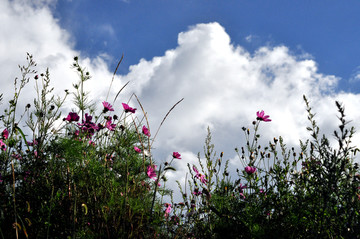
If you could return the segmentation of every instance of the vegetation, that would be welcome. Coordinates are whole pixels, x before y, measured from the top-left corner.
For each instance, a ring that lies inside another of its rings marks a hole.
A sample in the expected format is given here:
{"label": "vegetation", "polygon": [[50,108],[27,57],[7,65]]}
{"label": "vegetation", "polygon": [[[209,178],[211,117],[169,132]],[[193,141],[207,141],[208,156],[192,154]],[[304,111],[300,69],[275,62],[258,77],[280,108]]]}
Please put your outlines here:
{"label": "vegetation", "polygon": [[[262,111],[257,113],[252,129],[242,127],[247,144],[235,149],[241,166],[237,171],[237,178],[230,177],[228,167],[229,161],[224,159],[224,153],[215,153],[215,147],[211,142],[210,130],[205,141],[204,155],[198,155],[200,168],[189,164],[187,177],[184,189],[178,181],[183,201],[173,202],[170,191],[165,185],[167,171],[176,169],[171,165],[174,160],[181,160],[180,152],[172,152],[172,161],[159,164],[151,157],[152,144],[156,137],[151,134],[145,111],[136,95],[132,94],[141,109],[142,117],[135,113],[137,109],[128,105],[130,101],[122,104],[123,112],[118,112],[112,108],[121,90],[112,102],[92,102],[82,87],[90,78],[90,74],[79,64],[78,57],[74,58],[73,67],[79,75],[79,80],[74,86],[74,92],[66,91],[63,97],[54,96],[50,83],[49,71],[37,74],[32,56],[28,53],[26,66],[20,67],[22,77],[14,82],[15,94],[1,117],[2,124],[0,146],[0,238],[360,238],[360,177],[358,164],[353,162],[358,149],[350,143],[356,129],[347,127],[343,105],[336,101],[340,124],[334,135],[337,141],[337,147],[331,146],[328,138],[320,133],[308,100],[303,96],[308,114],[310,139],[300,143],[300,152],[288,148],[281,137],[272,139],[267,146],[260,145],[259,124],[271,124],[271,118]],[[18,107],[22,88],[34,79],[38,97],[20,113]],[[63,104],[68,97],[72,97],[75,108],[70,112],[63,112]],[[163,201],[165,195],[170,195],[171,201]],[[100,105],[102,110],[98,113],[94,107]]]}

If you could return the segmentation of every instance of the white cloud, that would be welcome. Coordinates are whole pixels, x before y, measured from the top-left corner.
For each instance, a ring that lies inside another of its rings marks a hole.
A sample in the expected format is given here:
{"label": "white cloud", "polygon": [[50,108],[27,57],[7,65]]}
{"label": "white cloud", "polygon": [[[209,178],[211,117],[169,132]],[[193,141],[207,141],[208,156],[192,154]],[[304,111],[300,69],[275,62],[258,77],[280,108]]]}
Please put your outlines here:
{"label": "white cloud", "polygon": [[[39,72],[45,72],[45,67],[49,67],[52,81],[57,93],[61,92],[65,89],[72,89],[71,84],[79,80],[76,73],[71,67],[74,56],[82,54],[74,49],[74,45],[68,32],[60,27],[57,20],[52,15],[50,8],[56,1],[45,0],[29,1],[16,0],[14,1],[0,1],[0,17],[2,24],[0,28],[1,43],[0,48],[0,69],[3,75],[2,79],[3,83],[2,91],[7,98],[11,97],[13,90],[13,82],[14,78],[20,75],[17,65],[22,65],[26,63],[25,61],[26,51],[33,55],[35,60],[38,64],[38,68]],[[107,91],[106,86],[108,87],[113,74],[108,70],[106,62],[106,56],[100,55],[93,59],[80,57],[81,61],[80,63],[90,71],[93,78],[88,84],[88,89],[96,89],[92,94],[97,98],[104,99]],[[22,97],[32,99],[34,95],[32,81]],[[114,83],[113,94],[120,88],[121,83],[117,76]],[[106,27],[107,31],[111,32],[111,28]]]}
{"label": "white cloud", "polygon": [[[231,44],[230,37],[219,23],[197,24],[178,36],[178,46],[165,52],[164,56],[158,56],[148,61],[141,59],[137,65],[131,66],[128,74],[116,78],[112,90],[113,97],[124,83],[131,80],[125,91],[125,96],[120,96],[119,103],[127,101],[127,95],[133,91],[138,94],[149,118],[153,135],[161,121],[172,105],[182,98],[186,98],[171,113],[164,124],[153,146],[157,162],[167,161],[174,150],[183,154],[182,160],[174,161],[179,171],[170,175],[170,179],[184,177],[187,169],[186,162],[195,163],[196,153],[202,151],[208,125],[212,129],[215,148],[219,151],[223,151],[228,159],[234,158],[234,148],[244,144],[242,126],[251,127],[251,123],[256,117],[256,111],[263,110],[271,116],[272,122],[261,124],[260,131],[264,143],[281,134],[288,145],[297,145],[299,139],[308,138],[306,127],[308,123],[302,95],[307,95],[317,115],[316,119],[325,132],[331,133],[338,124],[334,99],[345,103],[348,120],[358,121],[360,113],[357,109],[360,102],[360,95],[333,92],[339,79],[335,76],[322,74],[318,71],[316,62],[312,59],[292,54],[286,46],[266,47],[259,48],[253,55],[240,46]],[[0,29],[0,70],[2,74],[2,91],[8,95],[12,92],[13,80],[18,74],[17,64],[24,62],[26,52],[32,53],[40,66],[49,66],[55,89],[59,92],[71,88],[71,83],[77,80],[77,75],[70,67],[73,57],[82,53],[74,50],[74,45],[68,32],[61,28],[45,3],[54,1],[33,2],[30,6],[26,1],[15,0],[13,1],[0,1],[0,18],[2,25]],[[99,56],[95,58],[82,58],[81,62],[91,73],[93,78],[87,87],[100,102],[105,98],[112,75],[106,63],[106,56]],[[30,90],[25,92],[25,98],[32,98],[34,94]],[[111,34],[111,28],[103,28]],[[360,142],[358,136],[353,142]],[[176,190],[176,184],[170,183]]]}
{"label": "white cloud", "polygon": [[[273,47],[262,47],[252,55],[240,46],[231,45],[229,37],[222,26],[217,23],[198,24],[186,32],[180,33],[178,39],[179,46],[166,52],[164,56],[156,57],[149,61],[141,60],[139,64],[131,67],[129,75],[121,77],[125,80],[132,79],[138,84],[138,92],[141,96],[153,122],[159,122],[171,105],[181,98],[186,98],[172,113],[169,120],[165,124],[159,144],[167,147],[174,146],[194,149],[199,148],[197,142],[202,141],[207,125],[213,126],[215,134],[220,128],[223,136],[236,132],[244,125],[248,125],[255,117],[255,112],[262,109],[273,117],[273,123],[262,126],[268,135],[283,135],[294,144],[299,137],[304,137],[304,131],[306,119],[302,95],[306,95],[312,100],[322,100],[325,95],[332,94],[338,80],[335,76],[325,75],[318,72],[316,64],[313,60],[299,59],[290,53],[287,47],[283,46]],[[229,140],[221,145],[230,144]]]}
{"label": "white cloud", "polygon": [[[178,46],[174,49],[168,50],[164,55],[148,61],[142,59],[139,64],[131,67],[128,75],[121,77],[125,80],[134,80],[137,84],[137,91],[140,96],[152,122],[152,131],[156,128],[169,108],[178,100],[184,96],[184,101],[174,109],[161,130],[155,144],[157,160],[163,161],[163,156],[169,154],[173,151],[186,152],[190,151],[194,153],[201,152],[206,133],[206,127],[210,126],[213,132],[213,140],[218,151],[224,151],[229,158],[234,158],[234,148],[245,144],[241,126],[251,127],[251,123],[256,117],[256,111],[263,110],[272,117],[273,122],[260,124],[260,132],[265,143],[281,135],[289,146],[298,145],[300,139],[310,138],[305,126],[309,125],[303,99],[304,93],[308,98],[317,115],[316,119],[323,131],[330,136],[339,123],[336,117],[337,113],[334,100],[346,103],[348,119],[358,119],[360,115],[355,109],[360,98],[359,95],[333,92],[340,78],[332,75],[325,75],[318,72],[317,63],[312,59],[306,59],[303,54],[297,56],[292,54],[286,46],[268,47],[262,47],[252,55],[240,46],[232,45],[229,37],[224,28],[217,23],[193,25],[188,31],[180,33],[178,37]],[[184,156],[181,164],[186,165],[187,160]],[[185,172],[180,171],[177,175],[185,175]],[[189,157],[189,161],[193,162],[193,157]],[[243,167],[236,161],[239,168]]]}
{"label": "white cloud", "polygon": [[245,40],[249,43],[250,43],[255,39],[253,38],[257,38],[257,36],[251,34],[247,36],[246,35]]}

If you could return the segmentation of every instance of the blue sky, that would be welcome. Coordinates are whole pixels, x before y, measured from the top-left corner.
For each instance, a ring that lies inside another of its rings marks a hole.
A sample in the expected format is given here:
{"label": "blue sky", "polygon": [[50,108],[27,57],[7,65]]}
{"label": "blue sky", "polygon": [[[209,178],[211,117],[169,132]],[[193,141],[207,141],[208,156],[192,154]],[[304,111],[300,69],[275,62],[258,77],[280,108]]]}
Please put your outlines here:
{"label": "blue sky", "polygon": [[[177,44],[177,34],[191,26],[199,23],[218,22],[225,28],[233,43],[241,45],[251,52],[263,45],[286,45],[291,51],[298,53],[303,51],[311,54],[318,63],[318,67],[321,72],[328,74],[333,74],[342,78],[340,89],[355,91],[360,91],[358,84],[350,84],[349,80],[355,73],[360,63],[360,29],[358,25],[360,18],[359,12],[360,6],[360,1],[309,1],[299,1],[277,0],[271,1],[246,1],[190,0],[186,1],[174,0],[167,1],[163,0],[95,1],[78,0],[76,1],[59,1],[53,11],[55,16],[60,19],[61,26],[71,32],[77,48],[86,55],[93,56],[104,52],[114,57],[110,63],[113,68],[120,55],[124,53],[125,59],[120,69],[122,73],[127,72],[129,66],[138,62],[140,58],[150,59],[154,56],[162,56],[167,49],[174,48]],[[247,36],[253,36],[251,43],[246,40]]]}
{"label": "blue sky", "polygon": [[[244,144],[242,127],[251,127],[257,111],[264,110],[273,121],[260,125],[261,143],[266,144],[275,137],[283,136],[285,143],[290,147],[298,148],[299,140],[310,138],[306,129],[308,125],[303,98],[304,93],[309,99],[321,130],[330,137],[338,124],[335,99],[344,104],[350,125],[359,128],[360,116],[360,54],[359,1],[275,1],[156,0],[71,0],[2,0],[0,4],[0,66],[2,90],[6,102],[13,91],[13,79],[19,76],[18,64],[25,64],[26,51],[33,54],[40,73],[49,68],[55,94],[61,95],[77,81],[77,75],[71,67],[73,56],[80,56],[80,63],[90,71],[92,78],[85,86],[100,109],[106,97],[115,66],[123,53],[124,59],[110,90],[110,99],[114,98],[118,91],[126,82],[130,82],[114,104],[115,113],[122,112],[121,102],[127,102],[132,93],[136,93],[143,105],[150,121],[150,131],[153,135],[168,110],[180,99],[185,98],[169,115],[153,145],[153,157],[158,162],[170,160],[172,152],[180,152],[183,160],[174,162],[178,172],[168,174],[173,187],[176,179],[182,180],[187,170],[187,163],[197,164],[197,153],[202,151],[207,127],[211,129],[216,152],[224,151],[224,158],[230,160],[230,169],[243,168],[233,149]],[[20,110],[35,96],[31,82],[22,95]],[[353,137],[353,143],[360,145],[359,133]],[[63,114],[73,109],[69,100]],[[129,106],[140,108],[133,99]]]}

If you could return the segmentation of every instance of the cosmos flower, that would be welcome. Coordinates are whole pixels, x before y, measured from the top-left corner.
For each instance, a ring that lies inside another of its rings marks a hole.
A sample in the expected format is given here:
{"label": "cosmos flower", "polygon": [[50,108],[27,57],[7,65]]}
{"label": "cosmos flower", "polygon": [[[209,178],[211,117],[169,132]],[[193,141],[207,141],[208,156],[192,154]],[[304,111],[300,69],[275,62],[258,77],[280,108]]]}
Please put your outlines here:
{"label": "cosmos flower", "polygon": [[122,103],[123,107],[125,111],[125,113],[131,112],[132,113],[136,113],[134,112],[138,109],[134,108],[133,108],[128,105],[124,103]]}
{"label": "cosmos flower", "polygon": [[156,180],[156,173],[155,171],[157,166],[155,165],[151,166],[150,164],[147,168],[147,174],[150,179]]}
{"label": "cosmos flower", "polygon": [[171,204],[167,203],[165,203],[165,207],[166,207],[164,216],[166,219],[171,211]]}
{"label": "cosmos flower", "polygon": [[7,129],[5,128],[2,133],[2,136],[4,139],[8,139],[9,133]]}
{"label": "cosmos flower", "polygon": [[144,134],[149,137],[150,137],[150,133],[149,129],[145,126],[143,126],[142,130],[143,134]]}
{"label": "cosmos flower", "polygon": [[102,103],[104,107],[104,111],[105,113],[109,111],[114,111],[114,110],[111,104],[105,101],[103,102]]}
{"label": "cosmos flower", "polygon": [[194,195],[197,196],[201,195],[202,194],[201,190],[200,192],[198,188],[195,188],[193,192]]}
{"label": "cosmos flower", "polygon": [[246,166],[245,169],[246,173],[248,173],[250,175],[256,172],[256,167]]}
{"label": "cosmos flower", "polygon": [[110,131],[114,131],[116,127],[116,124],[112,124],[112,118],[113,117],[109,116],[106,123],[106,129],[107,127]]}
{"label": "cosmos flower", "polygon": [[6,151],[6,145],[1,139],[0,141],[0,148],[4,151]]}
{"label": "cosmos flower", "polygon": [[258,110],[257,115],[257,120],[263,121],[265,122],[269,122],[272,120],[268,118],[270,117],[269,115],[265,115],[264,111],[262,110],[260,113]]}
{"label": "cosmos flower", "polygon": [[204,175],[200,173],[199,172],[195,166],[193,166],[193,169],[196,174],[195,177],[199,179],[200,179],[201,182],[205,184],[207,183],[207,180],[205,179],[205,175]]}
{"label": "cosmos flower", "polygon": [[181,155],[177,152],[173,152],[173,158],[181,159]]}
{"label": "cosmos flower", "polygon": [[141,149],[135,146],[134,145],[134,150],[139,153],[141,152]]}
{"label": "cosmos flower", "polygon": [[248,187],[245,185],[240,184],[240,186],[238,188],[240,196],[244,199],[246,198],[244,194],[242,193],[244,193],[243,190],[244,189]]}
{"label": "cosmos flower", "polygon": [[66,120],[70,122],[76,121],[76,123],[79,119],[79,117],[77,113],[72,112],[71,111],[65,119]]}

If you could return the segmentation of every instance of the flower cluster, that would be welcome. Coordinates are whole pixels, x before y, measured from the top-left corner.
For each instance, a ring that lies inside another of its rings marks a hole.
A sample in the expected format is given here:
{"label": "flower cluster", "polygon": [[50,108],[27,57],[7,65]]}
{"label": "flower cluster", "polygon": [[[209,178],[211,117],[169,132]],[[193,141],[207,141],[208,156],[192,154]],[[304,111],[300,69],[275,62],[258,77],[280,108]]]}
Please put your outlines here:
{"label": "flower cluster", "polygon": [[66,118],[64,119],[70,122],[77,122],[79,119],[80,118],[77,113],[73,112],[70,112]]}

